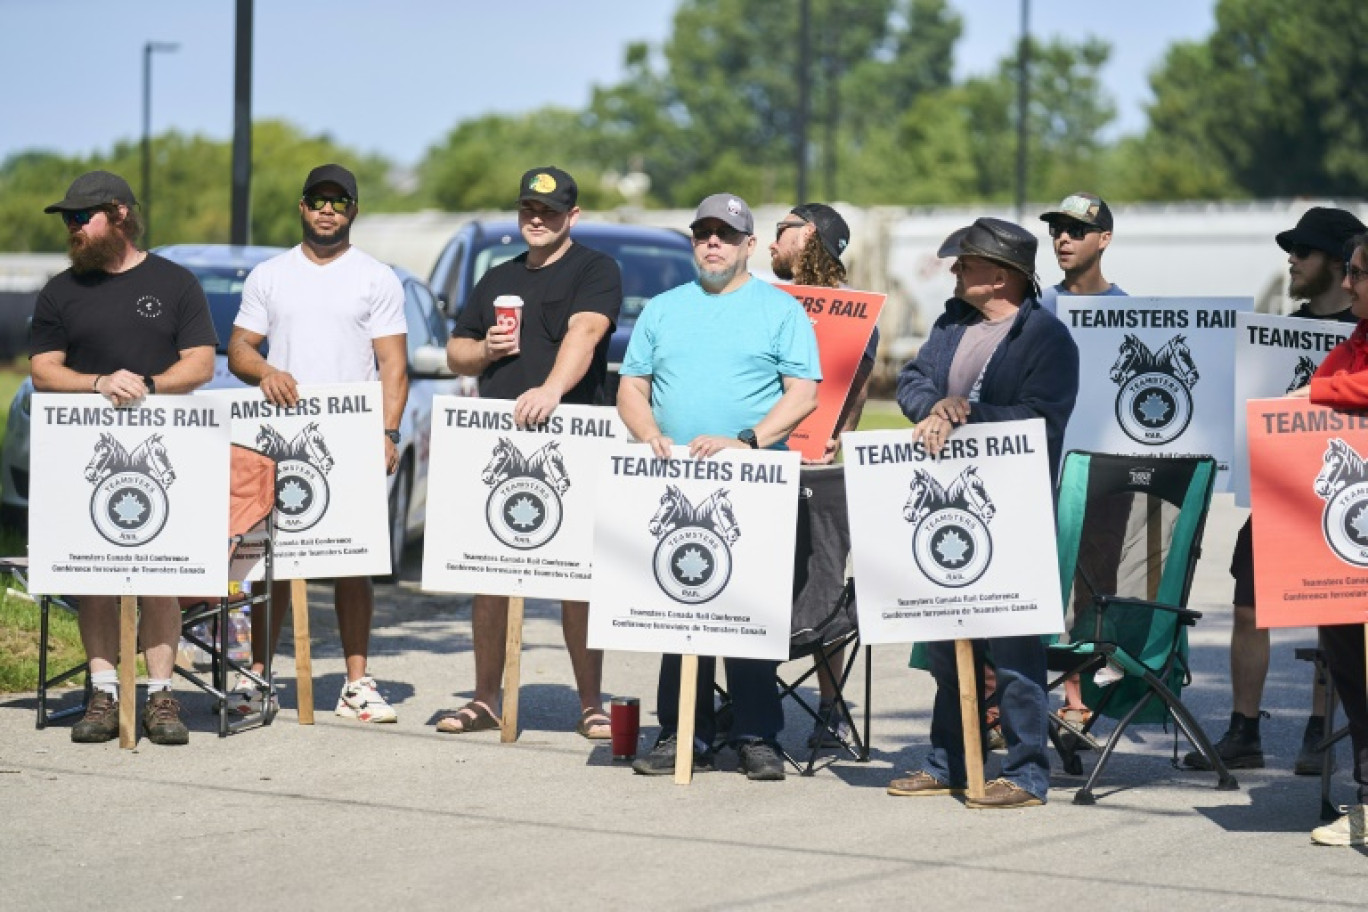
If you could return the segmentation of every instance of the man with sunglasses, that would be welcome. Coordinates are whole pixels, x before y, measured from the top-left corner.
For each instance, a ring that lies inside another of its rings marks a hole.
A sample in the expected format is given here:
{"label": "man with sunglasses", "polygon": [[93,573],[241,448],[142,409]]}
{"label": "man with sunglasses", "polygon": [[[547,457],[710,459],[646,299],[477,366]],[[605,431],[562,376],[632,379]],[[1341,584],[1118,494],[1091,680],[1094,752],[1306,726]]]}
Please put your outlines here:
{"label": "man with sunglasses", "polygon": [[[1233,622],[1229,655],[1232,709],[1228,731],[1213,745],[1229,769],[1265,767],[1260,728],[1262,696],[1270,661],[1271,641],[1270,630],[1256,628],[1251,516],[1239,531],[1229,570],[1234,578]],[[1347,247],[1352,238],[1365,230],[1363,223],[1351,213],[1338,208],[1312,207],[1301,217],[1294,228],[1275,235],[1277,244],[1288,253],[1288,296],[1303,303],[1291,316],[1309,319],[1355,323],[1349,292],[1343,287]],[[1325,736],[1326,692],[1319,680],[1313,680],[1312,706],[1293,768],[1296,775],[1321,775],[1325,755],[1314,748]],[[1201,752],[1193,751],[1185,756],[1185,764],[1198,769],[1210,769]]]}
{"label": "man with sunglasses", "polygon": [[[204,291],[189,270],[135,246],[142,230],[134,196],[125,179],[109,172],[93,171],[76,178],[61,201],[45,208],[46,213],[60,213],[67,228],[71,268],[54,277],[41,291],[35,306],[30,343],[32,377],[36,391],[101,394],[115,407],[129,406],[154,393],[189,393],[212,378],[217,341]],[[119,643],[117,599],[113,596],[82,596],[78,622],[88,661],[93,694],[84,717],[72,728],[71,740],[85,744],[107,741],[118,736],[118,700],[135,698],[135,694],[119,694],[116,666]],[[171,687],[180,626],[180,607],[175,597],[141,598],[140,638],[148,667],[148,701],[140,721],[150,741],[159,744],[186,744],[189,736]]]}
{"label": "man with sunglasses", "polygon": [[[620,268],[614,258],[574,242],[569,233],[579,218],[577,183],[566,171],[550,166],[530,169],[520,178],[517,221],[528,251],[487,271],[458,317],[447,349],[449,366],[459,374],[478,377],[480,396],[514,401],[514,419],[522,428],[546,422],[559,404],[606,405],[607,347],[623,300]],[[504,596],[477,594],[472,607],[472,635],[476,677],[473,699],[451,716],[438,721],[437,731],[458,734],[497,729],[501,715],[500,696],[504,670],[508,599]],[[562,628],[582,708],[575,730],[586,739],[610,738],[609,720],[601,704],[602,651],[587,649],[588,603],[578,601],[562,601]],[[494,301],[509,294],[522,300],[521,322],[516,334],[497,322]]]}
{"label": "man with sunglasses", "polygon": [[1064,275],[1062,282],[1044,289],[1040,299],[1041,306],[1051,313],[1057,313],[1057,299],[1060,295],[1125,296],[1126,292],[1105,278],[1101,268],[1101,259],[1111,241],[1114,221],[1109,206],[1097,195],[1079,191],[1065,198],[1056,209],[1042,214],[1039,218],[1048,224],[1056,260]]}
{"label": "man with sunglasses", "polygon": [[[650,300],[637,321],[623,361],[617,408],[628,429],[660,459],[669,459],[675,442],[688,447],[692,458],[705,459],[726,448],[782,448],[790,432],[816,408],[820,366],[814,332],[802,306],[792,297],[749,275],[747,262],[756,245],[753,215],[743,199],[723,192],[703,199],[690,226],[699,278]],[[726,658],[724,663],[735,716],[729,740],[741,754],[738,769],[754,780],[782,780],[786,774],[776,740],[784,721],[773,661]],[[634,763],[635,772],[645,775],[670,775],[676,759],[681,661],[678,655],[664,655],[658,680],[657,712],[662,732],[651,752]],[[700,657],[693,756],[695,769],[711,769],[716,718],[712,691],[716,659]]]}
{"label": "man with sunglasses", "polygon": [[[229,369],[244,382],[258,387],[269,403],[292,408],[298,401],[298,385],[380,380],[387,470],[391,475],[397,469],[399,428],[408,393],[406,331],[403,288],[392,269],[350,244],[349,232],[359,210],[355,175],[337,163],[314,167],[305,180],[299,206],[303,243],[256,266],[248,276],[228,348]],[[398,715],[379,692],[367,666],[374,595],[370,577],[337,577],[334,601],[347,675],[335,709],[337,715],[365,722],[395,722]],[[264,649],[275,650],[286,611],[275,611],[269,638],[263,620],[252,614],[253,671],[264,671]],[[249,679],[241,679],[234,695],[238,703],[261,698]],[[289,604],[289,580],[282,580],[272,590],[276,605]],[[269,343],[269,356],[261,355],[261,344]]]}

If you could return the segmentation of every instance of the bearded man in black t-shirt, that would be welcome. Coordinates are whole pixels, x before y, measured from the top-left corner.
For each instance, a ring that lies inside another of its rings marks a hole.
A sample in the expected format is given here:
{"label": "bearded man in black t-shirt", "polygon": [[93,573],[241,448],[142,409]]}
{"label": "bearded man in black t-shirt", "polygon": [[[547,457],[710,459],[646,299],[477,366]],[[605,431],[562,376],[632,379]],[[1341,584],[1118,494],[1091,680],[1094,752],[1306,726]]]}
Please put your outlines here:
{"label": "bearded man in black t-shirt", "polygon": [[[517,221],[529,251],[488,271],[477,285],[458,319],[447,349],[449,366],[459,374],[478,377],[481,397],[515,400],[514,417],[519,426],[535,426],[547,420],[561,402],[594,405],[606,402],[607,348],[622,303],[621,273],[615,259],[571,241],[570,230],[578,219],[577,184],[570,175],[556,167],[542,167],[522,175]],[[502,596],[475,595],[472,616],[476,677],[474,698],[454,715],[440,720],[437,730],[457,734],[499,728],[500,690],[504,668],[508,599]],[[602,652],[587,649],[587,602],[563,601],[562,629],[582,704],[576,731],[588,739],[609,738],[609,721],[602,707],[601,680]],[[521,325],[517,335],[498,326],[493,302],[506,294],[522,300]]]}
{"label": "bearded man in black t-shirt", "polygon": [[[53,278],[41,291],[35,306],[30,344],[31,370],[35,389],[42,392],[100,393],[115,407],[129,406],[154,393],[189,393],[212,378],[217,341],[204,292],[190,271],[135,246],[141,229],[133,193],[122,177],[96,170],[73,181],[64,199],[44,211],[60,213],[67,228],[72,267]],[[84,716],[72,729],[72,741],[87,743],[108,741],[118,736],[118,612],[116,596],[82,596],[78,618],[94,693]],[[159,744],[185,744],[189,735],[170,687],[180,629],[180,607],[175,597],[141,597],[140,637],[148,669],[148,700],[141,721],[149,740]]]}

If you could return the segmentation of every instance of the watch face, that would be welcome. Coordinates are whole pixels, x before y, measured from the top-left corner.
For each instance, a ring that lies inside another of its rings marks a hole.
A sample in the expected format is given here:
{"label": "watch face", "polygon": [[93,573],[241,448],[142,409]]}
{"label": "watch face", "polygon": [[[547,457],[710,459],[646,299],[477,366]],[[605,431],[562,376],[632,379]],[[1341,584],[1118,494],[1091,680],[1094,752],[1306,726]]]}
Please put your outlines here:
{"label": "watch face", "polygon": [[397,431],[386,430],[385,433],[386,437],[392,442],[397,444],[401,440],[400,433]]}

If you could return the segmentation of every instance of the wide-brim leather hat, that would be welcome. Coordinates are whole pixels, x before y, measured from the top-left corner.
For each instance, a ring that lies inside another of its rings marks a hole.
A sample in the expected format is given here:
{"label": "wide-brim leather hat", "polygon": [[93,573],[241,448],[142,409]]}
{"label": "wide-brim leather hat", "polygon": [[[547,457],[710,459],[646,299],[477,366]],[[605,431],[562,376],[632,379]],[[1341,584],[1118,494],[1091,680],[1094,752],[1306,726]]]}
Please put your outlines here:
{"label": "wide-brim leather hat", "polygon": [[938,251],[938,257],[978,256],[998,263],[1023,273],[1036,286],[1035,264],[1038,242],[1035,236],[1020,226],[1004,220],[983,216],[970,225],[956,230],[945,239]]}

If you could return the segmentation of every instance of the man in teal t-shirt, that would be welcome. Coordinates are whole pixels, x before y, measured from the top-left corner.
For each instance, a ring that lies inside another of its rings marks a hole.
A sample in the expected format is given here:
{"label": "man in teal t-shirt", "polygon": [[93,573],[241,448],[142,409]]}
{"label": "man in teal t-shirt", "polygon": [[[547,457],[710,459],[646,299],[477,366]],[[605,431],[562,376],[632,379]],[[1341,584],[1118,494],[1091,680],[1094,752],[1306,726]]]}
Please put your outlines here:
{"label": "man in teal t-shirt", "polygon": [[[816,408],[820,367],[815,335],[803,308],[793,297],[749,276],[746,263],[756,244],[753,216],[743,199],[723,192],[704,199],[691,226],[698,279],[652,299],[637,320],[620,372],[618,411],[635,438],[649,445],[658,458],[669,458],[673,444],[688,445],[692,458],[707,458],[725,448],[784,448],[789,433]],[[735,713],[730,739],[740,752],[740,768],[753,780],[773,780],[785,778],[777,740],[784,719],[775,678],[776,661],[727,658],[724,663]],[[671,775],[675,766],[680,668],[679,655],[663,655],[656,703],[662,733],[651,753],[635,762],[634,771],[648,775]],[[700,657],[694,768],[709,769],[715,724],[712,690],[716,660]]]}

